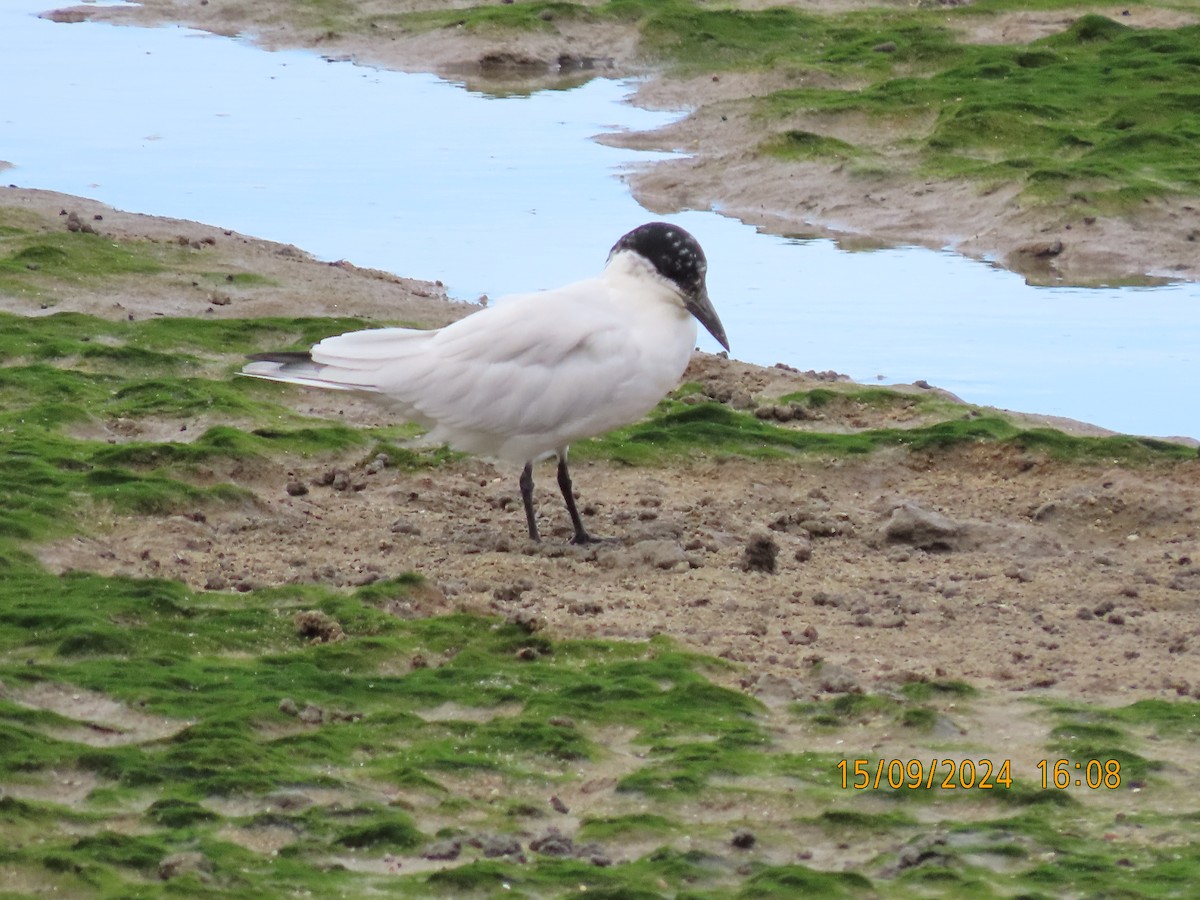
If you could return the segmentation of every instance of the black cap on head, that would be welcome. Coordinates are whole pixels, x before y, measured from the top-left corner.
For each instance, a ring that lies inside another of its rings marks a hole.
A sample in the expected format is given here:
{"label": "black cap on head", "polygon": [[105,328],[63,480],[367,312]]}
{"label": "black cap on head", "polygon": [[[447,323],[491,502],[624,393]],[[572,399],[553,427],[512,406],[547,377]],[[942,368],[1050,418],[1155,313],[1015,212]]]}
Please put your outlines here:
{"label": "black cap on head", "polygon": [[652,222],[640,226],[621,237],[613,247],[609,255],[624,250],[636,252],[653,265],[660,275],[676,284],[684,295],[694,294],[705,288],[707,262],[704,252],[694,237],[681,227],[662,222]]}
{"label": "black cap on head", "polygon": [[676,285],[684,298],[684,305],[727,351],[730,347],[723,327],[708,297],[706,284],[707,262],[705,255],[697,240],[686,230],[678,226],[662,222],[652,222],[637,227],[620,238],[610,252],[609,257],[623,250],[636,253],[650,263],[661,276]]}

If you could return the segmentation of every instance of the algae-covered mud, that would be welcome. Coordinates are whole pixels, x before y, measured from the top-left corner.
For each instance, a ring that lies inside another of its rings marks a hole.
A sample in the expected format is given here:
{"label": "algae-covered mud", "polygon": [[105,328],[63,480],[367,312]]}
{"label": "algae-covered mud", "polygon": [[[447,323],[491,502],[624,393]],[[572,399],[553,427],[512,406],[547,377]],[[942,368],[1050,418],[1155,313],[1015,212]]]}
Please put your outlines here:
{"label": "algae-covered mud", "polygon": [[[236,378],[245,354],[378,324],[440,325],[470,311],[432,285],[339,263],[209,225],[153,218],[47,192],[0,188],[0,871],[6,896],[435,897],[1191,897],[1200,878],[1200,655],[1200,463],[1195,448],[972,406],[929,386],[862,387],[826,373],[760,368],[698,353],[682,385],[644,421],[573,449],[581,512],[607,544],[576,550],[551,484],[538,491],[542,545],[526,543],[515,472],[415,442],[417,431],[364,402]],[[1192,11],[1148,4],[1100,11],[1053,3],[869,9],[858,3],[716,10],[688,3],[508,4],[451,11],[424,3],[147,3],[66,14],[177,20],[406,65],[442,65],[519,80],[592,67],[663,72],[643,96],[697,104],[696,114],[664,139],[698,150],[695,159],[644,173],[638,189],[673,204],[720,199],[778,222],[863,223],[881,235],[938,240],[953,226],[967,251],[1018,250],[1035,230],[1050,243],[1025,255],[1046,278],[1124,278],[1150,271],[1194,278],[1194,159],[1169,149],[1189,139]],[[1090,81],[1139,70],[1164,104]],[[806,185],[804,210],[755,193],[784,177]],[[1063,87],[1034,108],[1020,95],[1058,77]],[[860,203],[864,180],[887,187],[887,202]]]}
{"label": "algae-covered mud", "polygon": [[[1187,896],[1200,871],[1194,832],[1200,681],[1196,616],[1200,466],[1192,446],[1102,435],[965,405],[932,388],[865,386],[698,354],[684,384],[644,422],[577,448],[576,484],[589,528],[613,542],[578,551],[552,492],[539,494],[544,545],[526,543],[514,472],[412,442],[416,431],[368,405],[234,377],[244,354],[379,322],[441,323],[465,312],[428,285],[308,258],[302,251],[191,223],[135,216],[59,194],[0,190],[0,568],[0,827],[6,888],[12,895],[127,896],[608,896],[682,897]],[[335,289],[341,317],[317,316]]]}

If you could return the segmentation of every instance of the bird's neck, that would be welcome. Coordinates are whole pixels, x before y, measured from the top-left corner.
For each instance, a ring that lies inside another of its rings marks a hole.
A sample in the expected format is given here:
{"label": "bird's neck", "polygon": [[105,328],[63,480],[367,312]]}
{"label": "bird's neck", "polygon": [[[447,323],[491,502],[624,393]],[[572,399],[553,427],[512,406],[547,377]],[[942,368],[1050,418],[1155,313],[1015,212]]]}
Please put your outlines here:
{"label": "bird's neck", "polygon": [[628,298],[639,306],[646,306],[646,299],[658,300],[666,305],[684,311],[683,301],[676,286],[657,272],[651,264],[636,254],[628,252],[618,252],[611,257],[602,274],[602,279],[617,288],[617,300]]}

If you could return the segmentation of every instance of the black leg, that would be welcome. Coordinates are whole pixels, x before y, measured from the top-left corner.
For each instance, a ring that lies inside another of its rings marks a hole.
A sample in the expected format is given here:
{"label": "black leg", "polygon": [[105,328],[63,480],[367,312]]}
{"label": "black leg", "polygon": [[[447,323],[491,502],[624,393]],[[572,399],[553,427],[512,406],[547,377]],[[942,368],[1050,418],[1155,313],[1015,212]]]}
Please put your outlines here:
{"label": "black leg", "polygon": [[519,480],[519,484],[527,521],[528,530],[530,539],[534,541],[540,541],[533,505],[533,478],[532,474],[533,464],[532,461],[526,463]]}
{"label": "black leg", "polygon": [[565,449],[559,453],[559,460],[557,473],[558,483],[575,531],[571,543],[578,545],[585,545],[593,540],[587,533],[583,525],[574,500],[572,483],[567,465]]}

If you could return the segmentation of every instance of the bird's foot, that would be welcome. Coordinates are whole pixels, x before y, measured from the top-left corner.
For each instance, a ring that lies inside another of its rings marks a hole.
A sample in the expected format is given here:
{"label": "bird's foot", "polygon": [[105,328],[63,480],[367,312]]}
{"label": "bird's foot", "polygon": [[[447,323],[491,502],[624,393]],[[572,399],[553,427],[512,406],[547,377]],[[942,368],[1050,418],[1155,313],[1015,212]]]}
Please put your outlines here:
{"label": "bird's foot", "polygon": [[619,543],[619,539],[593,536],[585,532],[578,532],[570,539],[569,544],[577,546],[583,546],[599,544],[614,544]]}

